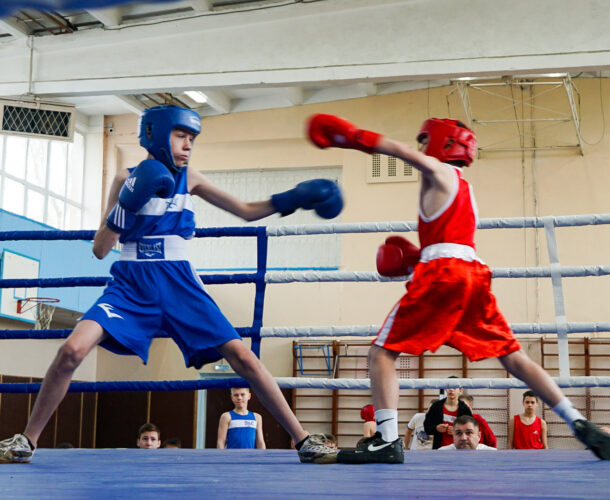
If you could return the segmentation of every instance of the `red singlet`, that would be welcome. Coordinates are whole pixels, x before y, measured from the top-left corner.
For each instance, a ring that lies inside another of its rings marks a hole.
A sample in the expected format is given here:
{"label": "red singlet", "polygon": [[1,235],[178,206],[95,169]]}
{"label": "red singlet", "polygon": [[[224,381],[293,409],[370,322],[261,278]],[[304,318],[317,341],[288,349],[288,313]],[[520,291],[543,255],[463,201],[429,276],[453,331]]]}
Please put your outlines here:
{"label": "red singlet", "polygon": [[416,265],[412,279],[408,283],[408,291],[394,307],[387,317],[373,344],[392,350],[418,355],[426,350],[435,351],[444,344],[463,352],[471,361],[504,356],[521,348],[504,317],[497,306],[495,298],[491,292],[491,271],[474,253],[474,234],[478,218],[476,203],[470,185],[462,178],[460,169],[447,165],[455,173],[453,190],[444,206],[431,217],[427,217],[420,211],[418,232],[422,248],[421,261]]}
{"label": "red singlet", "polygon": [[[443,423],[448,423],[450,427],[453,427],[453,424],[458,415],[458,410],[453,411],[449,411],[444,405],[443,408]],[[454,443],[454,437],[447,432],[446,433],[442,433],[441,438],[441,445],[439,446],[444,446],[449,445]]]}
{"label": "red singlet", "polygon": [[540,417],[536,416],[534,421],[529,425],[525,425],[521,420],[520,415],[514,415],[514,423],[513,446],[514,449],[543,449],[544,445],[542,439],[542,421]]}

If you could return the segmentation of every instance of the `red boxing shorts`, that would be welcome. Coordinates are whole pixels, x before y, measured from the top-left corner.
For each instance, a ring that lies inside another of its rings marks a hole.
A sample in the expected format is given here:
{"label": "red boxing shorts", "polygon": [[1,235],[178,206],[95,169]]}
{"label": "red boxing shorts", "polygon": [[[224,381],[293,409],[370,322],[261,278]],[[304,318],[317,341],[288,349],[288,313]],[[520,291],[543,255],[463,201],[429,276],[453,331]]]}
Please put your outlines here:
{"label": "red boxing shorts", "polygon": [[428,262],[419,262],[415,268],[412,280],[408,282],[408,291],[391,311],[373,343],[386,349],[418,355],[426,350],[435,351],[442,345],[448,345],[464,353],[470,361],[503,356],[520,349],[521,347],[500,310],[490,289],[491,281],[491,270],[484,264],[477,261],[469,261],[453,258],[439,258]]}

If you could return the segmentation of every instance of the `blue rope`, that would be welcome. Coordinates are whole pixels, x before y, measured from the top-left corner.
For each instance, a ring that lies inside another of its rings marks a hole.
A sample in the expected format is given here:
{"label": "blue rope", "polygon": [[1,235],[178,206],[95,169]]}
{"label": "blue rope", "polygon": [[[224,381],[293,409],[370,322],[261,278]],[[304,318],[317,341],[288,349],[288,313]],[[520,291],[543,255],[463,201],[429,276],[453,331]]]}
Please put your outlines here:
{"label": "blue rope", "polygon": [[[31,230],[25,231],[21,230],[19,231],[0,231],[0,241],[11,241],[28,240],[32,241],[49,240],[86,240],[90,241],[94,239],[96,231],[92,230],[77,230],[73,231],[53,230]],[[258,227],[216,227],[211,228],[201,228],[195,229],[194,236],[199,237],[247,236],[257,236]]]}
{"label": "blue rope", "polygon": [[[189,380],[177,381],[126,381],[104,382],[72,382],[68,388],[68,392],[119,392],[142,391],[171,391],[217,389],[237,387],[249,387],[249,383],[245,379],[233,377],[225,379]],[[0,393],[38,393],[40,389],[41,383],[0,383]]]}
{"label": "blue rope", "polygon": [[[43,339],[60,339],[67,338],[73,330],[69,329],[60,329],[38,330],[29,329],[23,330],[17,330],[7,329],[5,330],[0,330],[0,340],[34,339],[38,340]],[[260,327],[237,327],[236,330],[240,335],[243,338],[256,337],[260,340]],[[170,336],[164,332],[160,332],[155,334],[154,338],[170,338]]]}
{"label": "blue rope", "polygon": [[[0,279],[0,288],[55,288],[78,287],[104,287],[113,278],[109,277],[80,277],[58,278],[15,279]],[[239,273],[231,275],[223,274],[218,274],[200,275],[201,280],[206,284],[232,284],[255,283],[259,278],[258,273]]]}
{"label": "blue rope", "polygon": [[92,230],[65,231],[51,230],[46,230],[22,231],[4,231],[0,232],[0,241],[25,240],[93,240],[96,231]]}
{"label": "blue rope", "polygon": [[268,239],[265,227],[257,227],[257,270],[255,283],[255,292],[253,322],[252,326],[256,333],[252,335],[251,350],[260,358],[261,341],[260,330],[262,326],[266,285],[265,278],[267,267]]}

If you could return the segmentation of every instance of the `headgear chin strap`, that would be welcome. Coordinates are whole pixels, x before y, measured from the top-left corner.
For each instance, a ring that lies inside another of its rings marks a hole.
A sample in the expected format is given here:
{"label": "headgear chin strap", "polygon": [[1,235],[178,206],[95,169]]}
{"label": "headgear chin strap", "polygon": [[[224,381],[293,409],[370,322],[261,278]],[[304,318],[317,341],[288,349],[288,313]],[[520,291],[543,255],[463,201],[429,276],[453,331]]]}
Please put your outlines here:
{"label": "headgear chin strap", "polygon": [[192,110],[176,106],[165,105],[150,108],[143,111],[140,118],[139,129],[139,137],[140,145],[146,149],[155,159],[161,162],[171,170],[177,172],[181,167],[175,165],[171,150],[170,139],[171,131],[177,128],[182,129],[197,135],[201,132],[201,120],[199,114]]}
{"label": "headgear chin strap", "polygon": [[417,141],[421,143],[427,137],[427,144],[425,148],[425,154],[436,158],[443,162],[456,162],[462,166],[469,166],[476,154],[477,148],[477,143],[475,134],[460,121],[449,119],[430,118],[424,122],[417,136]]}

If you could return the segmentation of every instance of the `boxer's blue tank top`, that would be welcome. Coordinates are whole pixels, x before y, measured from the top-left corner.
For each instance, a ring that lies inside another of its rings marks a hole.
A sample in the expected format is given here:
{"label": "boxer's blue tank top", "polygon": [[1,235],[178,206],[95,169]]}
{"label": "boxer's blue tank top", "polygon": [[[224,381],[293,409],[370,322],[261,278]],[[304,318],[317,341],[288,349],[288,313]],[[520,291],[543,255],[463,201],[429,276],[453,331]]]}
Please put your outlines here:
{"label": "boxer's blue tank top", "polygon": [[254,413],[250,411],[247,415],[241,415],[233,411],[230,411],[231,419],[227,433],[226,446],[227,449],[255,449],[256,439],[257,423]]}
{"label": "boxer's blue tank top", "polygon": [[177,235],[189,240],[193,236],[195,225],[193,201],[188,190],[188,168],[184,167],[174,174],[175,187],[171,196],[167,198],[152,197],[137,213],[137,218],[133,228],[122,233],[120,237],[120,243],[140,240],[143,236]]}

